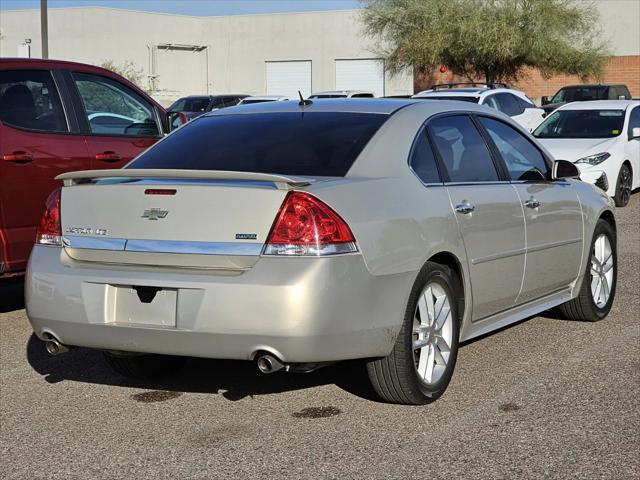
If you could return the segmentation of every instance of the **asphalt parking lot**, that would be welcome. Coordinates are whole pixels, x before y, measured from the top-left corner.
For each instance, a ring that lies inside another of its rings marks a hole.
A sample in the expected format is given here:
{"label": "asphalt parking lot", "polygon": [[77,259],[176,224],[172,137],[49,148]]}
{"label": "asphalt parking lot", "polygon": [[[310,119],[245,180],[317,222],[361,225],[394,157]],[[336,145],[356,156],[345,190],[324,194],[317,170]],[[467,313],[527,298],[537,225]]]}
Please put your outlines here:
{"label": "asphalt parking lot", "polygon": [[639,478],[640,447],[640,194],[635,194],[629,207],[617,211],[619,238],[619,279],[616,302],[608,319],[594,324],[558,320],[552,313],[526,321],[461,347],[457,368],[447,393],[438,402],[422,407],[387,405],[375,400],[360,362],[338,364],[311,374],[259,375],[253,363],[191,359],[181,377],[163,382],[130,382],[111,372],[98,352],[79,348],[59,357],[48,357],[41,342],[33,337],[24,311],[21,282],[0,285],[0,453],[2,478],[313,478]]}

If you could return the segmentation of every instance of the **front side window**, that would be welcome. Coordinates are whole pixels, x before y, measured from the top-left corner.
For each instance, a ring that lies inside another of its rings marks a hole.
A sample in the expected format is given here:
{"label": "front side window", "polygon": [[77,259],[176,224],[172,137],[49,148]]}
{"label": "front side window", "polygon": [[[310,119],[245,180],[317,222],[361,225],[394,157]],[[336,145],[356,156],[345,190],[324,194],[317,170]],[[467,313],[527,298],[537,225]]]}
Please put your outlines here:
{"label": "front side window", "polygon": [[440,179],[437,168],[435,157],[425,130],[421,130],[416,138],[412,152],[410,164],[416,175],[425,183],[440,183]]}
{"label": "front side window", "polygon": [[487,146],[470,118],[466,116],[442,117],[431,122],[429,126],[430,132],[443,163],[450,182],[483,182],[498,181],[499,178]]}
{"label": "front side window", "polygon": [[499,110],[509,116],[514,116],[522,114],[524,111],[524,109],[518,100],[515,96],[509,93],[500,93],[495,95],[497,101],[499,105]]}
{"label": "front side window", "polygon": [[557,110],[550,115],[537,127],[533,133],[534,137],[539,138],[609,138],[618,136],[622,132],[625,118],[625,110]]}
{"label": "front side window", "polygon": [[156,122],[153,107],[150,103],[128,87],[114,80],[97,75],[81,73],[72,73],[84,106],[91,133],[109,135],[142,136],[159,136],[160,131]]}
{"label": "front side window", "polygon": [[495,144],[503,159],[512,180],[543,180],[547,178],[548,171],[548,167],[541,152],[526,138],[520,132],[500,121],[485,117],[480,117],[479,120]]}
{"label": "front side window", "polygon": [[45,70],[6,70],[0,72],[0,121],[14,127],[45,132],[69,132],[64,111],[56,85],[50,72]]}
{"label": "front side window", "polygon": [[362,150],[381,125],[388,119],[389,115],[366,113],[291,112],[235,114],[203,116],[185,125],[145,152],[130,164],[130,168],[143,168],[235,171],[310,176],[345,176]]}

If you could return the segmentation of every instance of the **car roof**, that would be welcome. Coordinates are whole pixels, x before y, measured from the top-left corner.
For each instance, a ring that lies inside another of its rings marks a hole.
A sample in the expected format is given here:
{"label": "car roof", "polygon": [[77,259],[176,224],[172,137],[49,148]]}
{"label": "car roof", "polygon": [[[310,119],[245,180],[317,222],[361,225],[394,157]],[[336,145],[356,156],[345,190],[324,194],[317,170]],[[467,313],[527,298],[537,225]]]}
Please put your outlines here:
{"label": "car roof", "polygon": [[560,88],[560,90],[570,88],[580,88],[584,87],[588,88],[597,87],[602,87],[621,86],[626,87],[626,85],[625,84],[613,83],[601,83],[595,84],[592,83],[588,84],[579,84],[567,85]]}
{"label": "car roof", "polygon": [[628,107],[640,105],[640,101],[634,100],[592,100],[594,101],[574,102],[566,104],[558,108],[558,110],[602,110],[613,109],[624,110],[628,108]]}
{"label": "car roof", "polygon": [[428,116],[449,111],[476,111],[496,114],[495,110],[484,106],[462,101],[450,101],[444,100],[436,102],[428,102],[418,99],[400,99],[358,98],[356,99],[324,99],[302,106],[298,100],[241,105],[208,113],[205,116],[260,113],[315,112],[338,113],[367,113],[391,115],[399,110],[415,110],[417,116],[424,121]]}

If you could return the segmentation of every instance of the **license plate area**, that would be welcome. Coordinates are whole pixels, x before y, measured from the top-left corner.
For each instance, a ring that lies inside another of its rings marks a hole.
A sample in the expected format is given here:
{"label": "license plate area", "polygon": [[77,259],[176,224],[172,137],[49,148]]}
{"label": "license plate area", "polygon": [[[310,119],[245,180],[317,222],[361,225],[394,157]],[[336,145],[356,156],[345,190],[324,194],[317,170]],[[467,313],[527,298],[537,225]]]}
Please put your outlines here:
{"label": "license plate area", "polygon": [[178,290],[174,289],[151,286],[117,286],[109,285],[107,296],[111,297],[107,303],[106,319],[107,323],[134,325],[160,326],[172,328],[176,328]]}

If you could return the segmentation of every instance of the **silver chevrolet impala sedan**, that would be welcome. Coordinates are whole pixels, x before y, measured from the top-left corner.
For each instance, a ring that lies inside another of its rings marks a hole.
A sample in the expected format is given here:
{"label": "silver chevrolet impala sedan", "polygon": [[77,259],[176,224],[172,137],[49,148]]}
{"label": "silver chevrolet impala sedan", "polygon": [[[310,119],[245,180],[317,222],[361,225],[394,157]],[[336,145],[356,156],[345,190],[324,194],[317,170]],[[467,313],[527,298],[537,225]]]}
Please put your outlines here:
{"label": "silver chevrolet impala sedan", "polygon": [[26,306],[33,329],[52,355],[75,347],[99,348],[119,374],[141,377],[172,373],[186,356],[254,360],[261,371],[307,372],[339,360],[364,359],[374,389],[385,401],[420,405],[440,397],[452,376],[460,343],[557,306],[566,318],[597,322],[608,314],[615,295],[617,269],[615,220],[611,200],[595,186],[577,180],[578,172],[571,163],[556,160],[521,127],[497,111],[460,101],[360,100],[280,102],[236,107],[208,114],[175,131],[120,170],[75,172],[59,176],[65,185],[48,198],[27,272]]}

